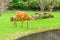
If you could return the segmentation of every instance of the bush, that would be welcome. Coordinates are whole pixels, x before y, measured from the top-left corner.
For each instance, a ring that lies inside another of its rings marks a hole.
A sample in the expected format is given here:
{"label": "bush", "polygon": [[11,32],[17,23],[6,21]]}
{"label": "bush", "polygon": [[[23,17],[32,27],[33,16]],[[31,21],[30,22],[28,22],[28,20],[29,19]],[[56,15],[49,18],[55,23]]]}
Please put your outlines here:
{"label": "bush", "polygon": [[29,7],[31,8],[29,9],[35,9],[33,10],[39,9],[39,7],[37,3],[36,2],[32,2]]}
{"label": "bush", "polygon": [[[10,4],[9,5],[9,9],[26,9],[24,10],[31,9],[36,10],[40,10],[40,8],[38,4],[34,1],[32,0],[32,2],[29,1],[30,0],[12,0]],[[60,3],[58,3],[58,5],[54,7],[54,10],[60,10]],[[49,6],[48,8],[48,5],[46,5],[45,10],[48,10]],[[30,2],[28,3],[26,5],[26,2],[28,2],[28,1]],[[29,4],[30,3],[32,4]],[[27,5],[28,5],[28,6],[27,7]]]}

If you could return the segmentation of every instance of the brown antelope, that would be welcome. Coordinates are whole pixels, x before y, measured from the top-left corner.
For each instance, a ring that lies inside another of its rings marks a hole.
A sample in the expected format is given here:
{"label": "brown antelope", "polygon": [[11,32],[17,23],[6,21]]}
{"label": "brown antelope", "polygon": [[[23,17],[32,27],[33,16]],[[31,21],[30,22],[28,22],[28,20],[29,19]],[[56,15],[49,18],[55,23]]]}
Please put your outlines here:
{"label": "brown antelope", "polygon": [[40,14],[36,13],[33,15],[31,16],[35,18],[35,20],[40,18]]}
{"label": "brown antelope", "polygon": [[36,19],[34,18],[26,13],[27,12],[20,11],[16,11],[13,17],[11,17],[11,21],[14,21],[15,25],[17,20],[17,19],[21,19],[22,23],[21,24],[21,28],[22,26],[24,21],[26,20],[27,22],[27,29],[28,27],[28,20],[30,19],[34,19],[32,20]]}
{"label": "brown antelope", "polygon": [[55,16],[52,15],[47,13],[43,13],[42,16],[44,18],[51,18]]}

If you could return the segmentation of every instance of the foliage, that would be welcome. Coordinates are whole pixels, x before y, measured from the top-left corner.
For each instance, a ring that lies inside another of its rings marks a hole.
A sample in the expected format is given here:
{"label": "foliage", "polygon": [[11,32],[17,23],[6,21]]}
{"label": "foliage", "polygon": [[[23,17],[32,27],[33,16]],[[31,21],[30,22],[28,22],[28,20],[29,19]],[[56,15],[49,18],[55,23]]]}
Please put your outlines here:
{"label": "foliage", "polygon": [[36,4],[34,0],[30,5],[30,9],[31,8],[35,10],[39,8],[38,4],[37,3]]}
{"label": "foliage", "polygon": [[36,8],[34,9],[38,8],[38,6],[34,1],[30,0],[14,0],[10,3],[9,8],[18,9],[25,9]]}
{"label": "foliage", "polygon": [[47,9],[47,10],[52,9],[50,7],[54,6],[53,9],[58,7],[59,10],[60,6],[60,1],[58,0],[12,0],[9,6],[10,9],[35,9],[33,10],[39,9],[39,8],[44,10]]}

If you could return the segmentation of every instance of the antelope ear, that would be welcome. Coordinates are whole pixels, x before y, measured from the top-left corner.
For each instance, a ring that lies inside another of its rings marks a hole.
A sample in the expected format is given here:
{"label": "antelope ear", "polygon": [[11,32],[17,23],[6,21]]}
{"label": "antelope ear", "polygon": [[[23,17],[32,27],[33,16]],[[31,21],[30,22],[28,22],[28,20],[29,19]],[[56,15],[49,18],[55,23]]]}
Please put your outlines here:
{"label": "antelope ear", "polygon": [[38,14],[40,13],[36,13],[34,14]]}
{"label": "antelope ear", "polygon": [[31,19],[34,20],[36,19],[32,16]]}
{"label": "antelope ear", "polygon": [[14,18],[12,16],[10,20],[13,21]]}

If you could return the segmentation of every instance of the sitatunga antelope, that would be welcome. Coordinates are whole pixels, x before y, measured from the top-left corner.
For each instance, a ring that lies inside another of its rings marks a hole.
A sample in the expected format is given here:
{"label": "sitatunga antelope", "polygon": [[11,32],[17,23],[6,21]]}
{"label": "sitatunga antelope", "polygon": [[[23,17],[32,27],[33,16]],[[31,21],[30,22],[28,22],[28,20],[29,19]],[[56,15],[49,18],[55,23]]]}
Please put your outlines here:
{"label": "sitatunga antelope", "polygon": [[42,16],[42,18],[53,18],[54,16],[48,13],[43,13]]}
{"label": "sitatunga antelope", "polygon": [[39,13],[35,13],[35,14],[31,16],[35,18],[35,20],[36,20],[40,18],[40,14]]}
{"label": "sitatunga antelope", "polygon": [[11,21],[14,21],[14,24],[16,24],[17,19],[21,19],[22,23],[21,24],[21,28],[23,25],[23,23],[26,19],[27,23],[26,21],[27,25],[27,29],[28,27],[28,20],[31,19],[35,20],[35,18],[29,15],[25,12],[21,11],[17,11],[15,12],[13,17],[11,17]]}

